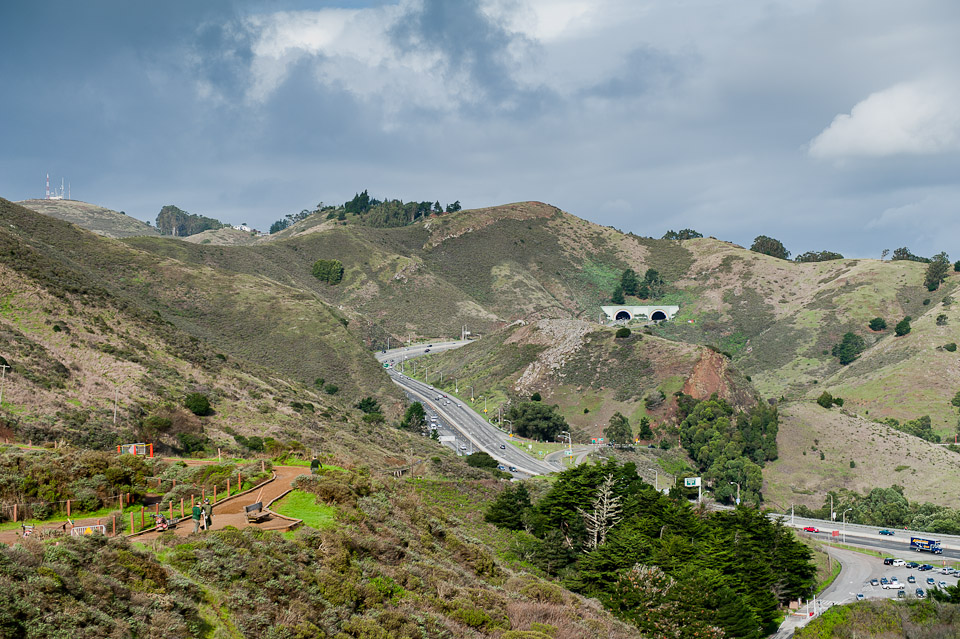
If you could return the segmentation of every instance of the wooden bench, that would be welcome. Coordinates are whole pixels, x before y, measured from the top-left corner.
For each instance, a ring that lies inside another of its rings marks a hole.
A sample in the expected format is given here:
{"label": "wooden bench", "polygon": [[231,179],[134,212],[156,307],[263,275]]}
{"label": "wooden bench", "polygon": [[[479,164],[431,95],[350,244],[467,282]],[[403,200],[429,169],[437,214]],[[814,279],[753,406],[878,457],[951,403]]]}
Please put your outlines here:
{"label": "wooden bench", "polygon": [[257,523],[265,520],[270,517],[270,513],[264,510],[263,507],[262,502],[258,502],[244,507],[246,518],[249,523]]}

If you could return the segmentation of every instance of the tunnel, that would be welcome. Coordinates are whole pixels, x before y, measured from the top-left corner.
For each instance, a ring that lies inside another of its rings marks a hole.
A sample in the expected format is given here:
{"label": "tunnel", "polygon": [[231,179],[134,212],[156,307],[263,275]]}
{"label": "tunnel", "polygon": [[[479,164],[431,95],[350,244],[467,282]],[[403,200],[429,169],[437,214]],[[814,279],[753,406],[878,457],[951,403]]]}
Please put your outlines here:
{"label": "tunnel", "polygon": [[666,314],[662,311],[658,310],[653,312],[650,319],[654,321],[662,321],[667,319]]}
{"label": "tunnel", "polygon": [[615,320],[618,321],[627,321],[632,319],[630,313],[624,310],[622,310],[616,313]]}

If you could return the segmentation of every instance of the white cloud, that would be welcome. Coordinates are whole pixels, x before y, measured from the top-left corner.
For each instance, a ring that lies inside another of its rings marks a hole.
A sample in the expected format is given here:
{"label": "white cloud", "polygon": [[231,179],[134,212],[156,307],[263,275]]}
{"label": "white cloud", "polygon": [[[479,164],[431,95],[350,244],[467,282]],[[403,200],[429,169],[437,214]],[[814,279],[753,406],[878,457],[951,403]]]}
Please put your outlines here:
{"label": "white cloud", "polygon": [[881,157],[902,154],[920,155],[941,153],[960,149],[960,101],[955,83],[941,80],[898,84],[872,94],[854,106],[849,114],[838,114],[827,128],[811,141],[808,152],[811,156],[824,159],[839,159],[853,157]]}

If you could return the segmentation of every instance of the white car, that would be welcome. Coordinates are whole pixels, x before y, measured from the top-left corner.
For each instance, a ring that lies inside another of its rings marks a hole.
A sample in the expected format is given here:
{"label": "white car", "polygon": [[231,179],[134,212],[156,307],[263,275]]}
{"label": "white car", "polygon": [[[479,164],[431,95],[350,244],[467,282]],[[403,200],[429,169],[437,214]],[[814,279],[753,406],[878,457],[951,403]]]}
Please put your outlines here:
{"label": "white car", "polygon": [[905,561],[901,559],[895,559],[892,564],[895,567],[901,567],[905,566]]}
{"label": "white car", "polygon": [[882,584],[882,589],[899,589],[902,587],[899,583],[899,582],[892,581],[887,583]]}

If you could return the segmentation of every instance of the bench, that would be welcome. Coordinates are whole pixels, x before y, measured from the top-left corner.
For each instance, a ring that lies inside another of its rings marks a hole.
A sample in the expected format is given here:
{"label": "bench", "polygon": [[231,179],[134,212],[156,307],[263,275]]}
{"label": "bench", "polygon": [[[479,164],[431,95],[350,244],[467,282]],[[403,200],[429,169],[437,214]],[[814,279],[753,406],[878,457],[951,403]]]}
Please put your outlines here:
{"label": "bench", "polygon": [[244,508],[247,521],[251,523],[257,523],[265,520],[270,517],[270,513],[264,510],[263,507],[262,502],[259,502],[249,505]]}

